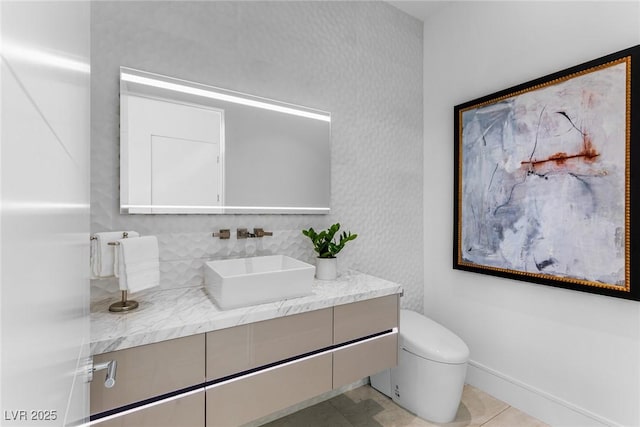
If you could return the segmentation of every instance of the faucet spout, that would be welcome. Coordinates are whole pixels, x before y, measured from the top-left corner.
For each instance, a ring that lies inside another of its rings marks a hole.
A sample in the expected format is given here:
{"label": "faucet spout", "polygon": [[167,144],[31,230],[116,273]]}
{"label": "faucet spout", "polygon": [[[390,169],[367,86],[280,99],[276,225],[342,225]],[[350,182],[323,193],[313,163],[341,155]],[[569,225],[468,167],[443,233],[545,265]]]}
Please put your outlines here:
{"label": "faucet spout", "polygon": [[272,236],[273,234],[272,232],[266,231],[262,228],[254,228],[253,233],[249,232],[247,228],[237,228],[237,239],[256,238],[261,238],[265,236]]}
{"label": "faucet spout", "polygon": [[254,238],[257,236],[253,233],[251,233],[245,228],[238,228],[237,231],[237,239],[245,239],[250,238]]}

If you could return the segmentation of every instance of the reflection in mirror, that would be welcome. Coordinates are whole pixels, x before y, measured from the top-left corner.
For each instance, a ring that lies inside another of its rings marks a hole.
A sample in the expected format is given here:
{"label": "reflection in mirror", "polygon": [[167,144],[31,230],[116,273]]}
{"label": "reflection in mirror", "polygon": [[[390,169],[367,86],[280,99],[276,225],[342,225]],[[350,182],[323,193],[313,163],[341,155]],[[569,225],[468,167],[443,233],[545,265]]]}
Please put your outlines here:
{"label": "reflection in mirror", "polygon": [[120,81],[121,125],[121,143],[120,188],[121,212],[135,214],[184,213],[329,213],[330,191],[330,113],[132,69],[121,67]]}

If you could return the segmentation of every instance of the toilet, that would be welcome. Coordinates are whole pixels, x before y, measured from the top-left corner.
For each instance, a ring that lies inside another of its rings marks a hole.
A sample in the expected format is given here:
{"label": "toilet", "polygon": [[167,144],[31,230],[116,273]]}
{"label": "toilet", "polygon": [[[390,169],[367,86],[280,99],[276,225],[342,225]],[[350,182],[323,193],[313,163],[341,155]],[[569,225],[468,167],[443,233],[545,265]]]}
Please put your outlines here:
{"label": "toilet", "polygon": [[463,390],[469,354],[468,346],[455,334],[436,322],[416,312],[408,310],[400,310],[400,321],[398,366],[384,371],[371,377],[371,384],[374,388],[392,398],[394,402],[420,417],[433,422],[444,423],[451,422],[455,418]]}

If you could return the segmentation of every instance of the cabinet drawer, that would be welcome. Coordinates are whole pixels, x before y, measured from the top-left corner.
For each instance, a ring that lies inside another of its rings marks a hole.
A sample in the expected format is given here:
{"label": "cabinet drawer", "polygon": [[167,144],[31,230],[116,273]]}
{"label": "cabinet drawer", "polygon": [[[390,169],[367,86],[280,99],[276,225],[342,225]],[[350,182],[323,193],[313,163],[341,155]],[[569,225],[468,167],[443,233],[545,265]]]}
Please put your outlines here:
{"label": "cabinet drawer", "polygon": [[204,334],[200,334],[102,354],[94,356],[94,364],[113,360],[117,360],[116,382],[114,387],[108,389],[104,385],[105,370],[96,372],[90,387],[90,414],[95,414],[200,383],[204,381],[205,374],[204,365],[205,338]]}
{"label": "cabinet drawer", "polygon": [[198,427],[204,426],[205,420],[205,392],[203,390],[193,394],[172,400],[153,406],[146,408],[102,422],[97,421],[94,425],[102,427]]}
{"label": "cabinet drawer", "polygon": [[344,348],[336,350],[333,355],[333,389],[355,382],[360,379],[397,365],[398,337],[398,332],[394,332],[351,345]]}
{"label": "cabinet drawer", "polygon": [[298,360],[254,374],[248,375],[207,387],[206,394],[207,427],[225,427],[238,426],[331,390],[332,354],[326,353]]}
{"label": "cabinet drawer", "polygon": [[334,307],[334,344],[340,344],[352,340],[368,336],[377,333],[392,329],[398,326],[398,296],[396,295],[382,297]]}
{"label": "cabinet drawer", "polygon": [[206,378],[210,380],[221,378],[257,367],[262,366],[330,346],[332,342],[332,309],[328,308],[225,329],[207,333],[206,343],[207,355]]}

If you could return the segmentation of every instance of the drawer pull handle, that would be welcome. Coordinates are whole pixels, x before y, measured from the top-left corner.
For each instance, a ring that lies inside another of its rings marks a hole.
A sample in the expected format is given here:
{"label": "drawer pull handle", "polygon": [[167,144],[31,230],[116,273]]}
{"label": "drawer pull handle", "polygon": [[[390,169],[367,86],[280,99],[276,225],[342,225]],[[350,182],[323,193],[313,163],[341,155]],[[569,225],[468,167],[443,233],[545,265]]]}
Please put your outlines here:
{"label": "drawer pull handle", "polygon": [[112,361],[100,363],[93,366],[92,370],[93,372],[103,370],[107,371],[105,380],[104,384],[106,388],[112,388],[115,384],[116,380],[117,360],[112,360]]}

